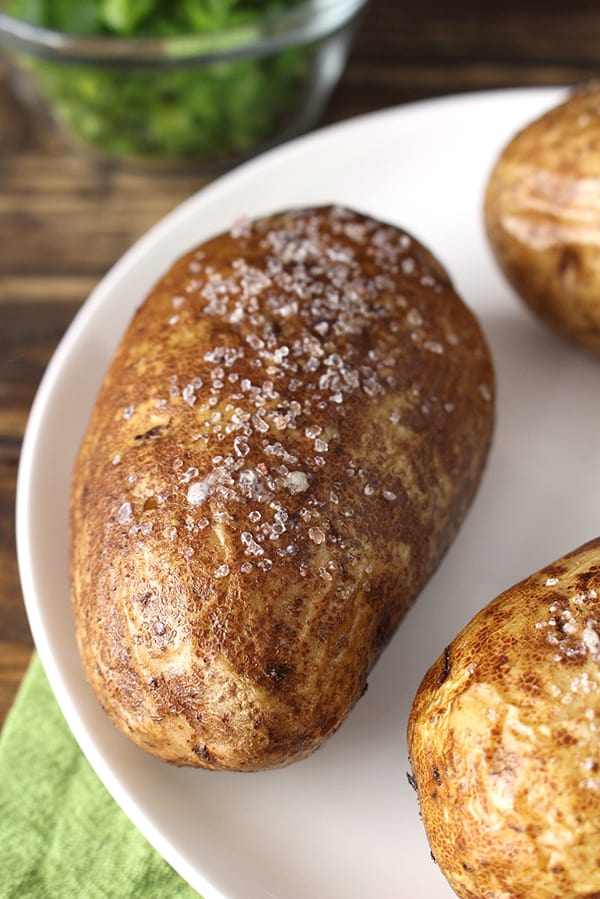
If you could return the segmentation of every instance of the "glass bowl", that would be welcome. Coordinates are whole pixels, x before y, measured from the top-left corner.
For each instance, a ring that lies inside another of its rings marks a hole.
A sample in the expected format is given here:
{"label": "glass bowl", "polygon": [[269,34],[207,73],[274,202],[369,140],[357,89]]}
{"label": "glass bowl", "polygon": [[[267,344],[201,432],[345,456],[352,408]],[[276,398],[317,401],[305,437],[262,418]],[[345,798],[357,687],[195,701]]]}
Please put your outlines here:
{"label": "glass bowl", "polygon": [[106,159],[149,161],[211,169],[225,167],[302,132],[316,121],[343,70],[360,12],[369,0],[303,0],[283,11],[253,20],[250,24],[218,32],[167,37],[137,37],[87,36],[45,29],[0,11],[0,45],[6,51],[7,69],[16,93],[44,124],[54,124],[60,135]]}

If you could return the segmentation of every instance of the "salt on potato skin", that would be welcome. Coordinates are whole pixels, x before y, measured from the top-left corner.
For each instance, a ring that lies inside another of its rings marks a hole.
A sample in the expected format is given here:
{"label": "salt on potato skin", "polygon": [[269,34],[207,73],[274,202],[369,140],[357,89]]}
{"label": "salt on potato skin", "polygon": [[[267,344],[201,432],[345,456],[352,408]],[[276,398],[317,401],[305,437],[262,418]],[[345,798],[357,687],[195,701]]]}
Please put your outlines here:
{"label": "salt on potato skin", "polygon": [[415,698],[407,730],[413,781],[418,793],[423,821],[434,857],[459,899],[507,899],[588,899],[600,893],[600,539],[594,539],[499,595],[466,626],[425,675]]}
{"label": "salt on potato skin", "polygon": [[246,220],[178,260],[137,311],[106,375],[75,467],[71,509],[72,598],[80,650],[87,676],[111,719],[139,746],[170,762],[222,769],[253,770],[287,764],[312,752],[339,726],[364,690],[367,674],[456,533],[479,483],[492,432],[494,379],[489,352],[477,322],[458,297],[441,265],[417,241],[398,229],[351,211],[330,207],[289,212],[252,222]]}

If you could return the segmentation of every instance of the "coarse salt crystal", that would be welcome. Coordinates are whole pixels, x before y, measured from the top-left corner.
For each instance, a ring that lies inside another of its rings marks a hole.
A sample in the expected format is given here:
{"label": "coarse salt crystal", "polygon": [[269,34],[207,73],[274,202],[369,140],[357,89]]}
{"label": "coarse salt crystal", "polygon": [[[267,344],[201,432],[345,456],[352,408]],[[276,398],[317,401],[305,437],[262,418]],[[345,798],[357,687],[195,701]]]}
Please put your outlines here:
{"label": "coarse salt crystal", "polygon": [[194,391],[194,386],[190,383],[183,389],[182,393],[183,401],[191,407],[196,403],[196,397]]}
{"label": "coarse salt crystal", "polygon": [[247,443],[243,438],[238,436],[234,440],[234,451],[238,457],[243,457],[247,456],[250,451],[250,449]]}
{"label": "coarse salt crystal", "polygon": [[229,567],[227,564],[223,564],[214,571],[215,578],[221,578],[226,577],[229,573]]}
{"label": "coarse salt crystal", "polygon": [[263,548],[258,544],[250,532],[242,532],[240,538],[242,543],[246,548],[246,553],[254,555],[262,555],[264,552]]}
{"label": "coarse salt crystal", "polygon": [[132,518],[132,506],[130,502],[126,500],[119,508],[116,515],[118,523],[123,524],[128,523]]}
{"label": "coarse salt crystal", "polygon": [[582,636],[582,640],[584,645],[590,654],[595,659],[600,658],[600,636],[597,631],[593,628],[591,624],[588,624],[583,631]]}
{"label": "coarse salt crystal", "polygon": [[309,529],[309,537],[314,543],[318,545],[322,544],[325,540],[326,536],[322,529],[317,527],[313,527]]}
{"label": "coarse salt crystal", "polygon": [[210,489],[208,484],[204,481],[197,481],[189,485],[187,493],[187,501],[192,505],[199,505],[203,503],[209,495]]}
{"label": "coarse salt crystal", "polygon": [[306,473],[302,471],[292,471],[284,477],[284,487],[293,495],[299,493],[304,492],[308,489],[309,483]]}

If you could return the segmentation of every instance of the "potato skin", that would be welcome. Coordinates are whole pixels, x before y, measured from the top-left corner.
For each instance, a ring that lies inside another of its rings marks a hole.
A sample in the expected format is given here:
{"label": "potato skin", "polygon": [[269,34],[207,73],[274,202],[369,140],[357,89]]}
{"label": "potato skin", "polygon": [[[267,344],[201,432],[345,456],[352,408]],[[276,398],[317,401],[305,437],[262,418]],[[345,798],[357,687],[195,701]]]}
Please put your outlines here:
{"label": "potato skin", "polygon": [[81,656],[89,681],[114,723],[138,745],[168,762],[219,769],[254,770],[286,764],[311,753],[339,726],[365,688],[367,674],[406,611],[452,540],[478,485],[492,430],[494,385],[490,357],[481,331],[433,257],[405,233],[353,212],[333,207],[286,213],[237,226],[179,259],[139,308],[107,373],[74,470],[71,511],[72,601]]}
{"label": "potato skin", "polygon": [[522,299],[543,322],[562,336],[596,354],[600,354],[600,87],[596,85],[575,93],[565,102],[525,128],[505,148],[494,167],[487,186],[484,210],[485,224],[490,244],[499,265]]}
{"label": "potato skin", "polygon": [[600,541],[596,538],[499,595],[464,628],[424,677],[413,704],[408,727],[409,752],[424,824],[434,857],[460,899],[598,899],[600,892]]}

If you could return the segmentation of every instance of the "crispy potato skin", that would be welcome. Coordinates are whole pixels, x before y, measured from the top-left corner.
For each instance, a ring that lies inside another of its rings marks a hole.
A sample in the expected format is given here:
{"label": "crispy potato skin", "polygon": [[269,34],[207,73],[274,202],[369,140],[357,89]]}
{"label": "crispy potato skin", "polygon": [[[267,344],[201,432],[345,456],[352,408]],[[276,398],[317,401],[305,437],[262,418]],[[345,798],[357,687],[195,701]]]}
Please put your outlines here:
{"label": "crispy potato skin", "polygon": [[595,539],[560,559],[498,596],[466,626],[425,675],[414,701],[408,728],[409,751],[426,831],[434,857],[459,898],[468,899],[598,899],[600,889],[600,539]]}
{"label": "crispy potato skin", "polygon": [[365,688],[367,674],[456,533],[478,485],[493,426],[493,373],[488,350],[476,321],[457,296],[442,268],[422,246],[399,230],[347,210],[324,208],[281,214],[252,223],[244,222],[179,259],[138,309],[106,375],[74,470],[71,511],[72,601],[81,656],[90,683],[113,722],[140,747],[175,764],[222,769],[254,770],[287,764],[312,752],[339,726]]}
{"label": "crispy potato skin", "polygon": [[522,299],[542,321],[564,337],[596,354],[600,354],[600,89],[597,85],[574,94],[565,102],[525,128],[507,146],[498,160],[488,182],[484,209],[487,234],[497,262]]}

